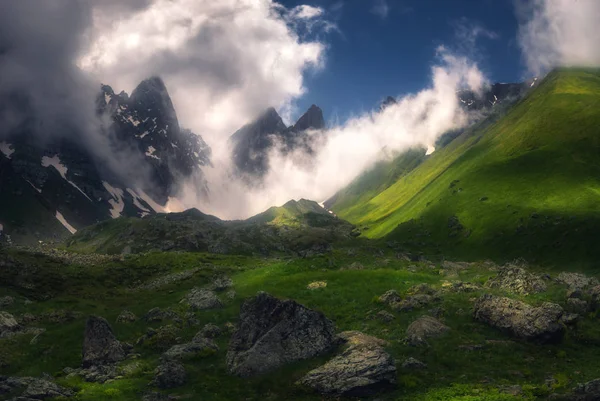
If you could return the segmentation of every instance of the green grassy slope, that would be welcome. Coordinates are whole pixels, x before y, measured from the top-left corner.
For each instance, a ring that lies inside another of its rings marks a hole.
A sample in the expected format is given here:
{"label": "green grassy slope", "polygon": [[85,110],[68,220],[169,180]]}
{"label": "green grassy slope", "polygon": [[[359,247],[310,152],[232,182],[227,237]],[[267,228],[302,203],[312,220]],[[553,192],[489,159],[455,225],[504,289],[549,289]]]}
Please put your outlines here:
{"label": "green grassy slope", "polygon": [[471,258],[488,257],[506,259],[521,256],[549,264],[567,262],[588,264],[600,257],[594,238],[600,227],[600,70],[571,69],[554,71],[534,90],[497,121],[488,121],[465,132],[385,190],[368,199],[361,199],[350,205],[336,203],[330,207],[341,217],[366,228],[365,235],[371,238],[394,238],[407,247],[419,248],[428,252]]}

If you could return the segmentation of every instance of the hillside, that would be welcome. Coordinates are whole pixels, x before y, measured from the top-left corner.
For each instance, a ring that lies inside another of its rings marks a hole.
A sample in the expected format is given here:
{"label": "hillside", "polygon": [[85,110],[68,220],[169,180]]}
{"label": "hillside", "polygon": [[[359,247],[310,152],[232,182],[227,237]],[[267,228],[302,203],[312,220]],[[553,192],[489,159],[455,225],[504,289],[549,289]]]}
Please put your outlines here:
{"label": "hillside", "polygon": [[337,215],[361,227],[365,237],[395,239],[402,247],[422,250],[426,253],[473,258],[491,258],[505,260],[517,257],[525,257],[536,262],[557,265],[564,262],[590,264],[600,256],[600,252],[593,242],[594,234],[600,227],[600,157],[600,71],[585,69],[563,69],[551,72],[537,88],[516,104],[501,118],[494,116],[465,131],[446,146],[436,151],[417,167],[403,175],[392,185],[379,192],[347,201],[334,201],[329,206]]}

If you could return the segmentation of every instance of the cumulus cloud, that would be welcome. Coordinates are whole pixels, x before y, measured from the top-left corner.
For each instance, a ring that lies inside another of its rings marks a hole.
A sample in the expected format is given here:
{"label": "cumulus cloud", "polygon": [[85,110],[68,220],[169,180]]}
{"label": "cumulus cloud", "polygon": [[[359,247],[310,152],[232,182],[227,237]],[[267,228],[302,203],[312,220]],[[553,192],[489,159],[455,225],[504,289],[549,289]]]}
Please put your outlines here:
{"label": "cumulus cloud", "polygon": [[92,44],[78,62],[82,68],[93,73],[97,78],[118,88],[129,91],[140,81],[150,75],[160,75],[166,83],[182,123],[204,137],[211,145],[216,144],[269,106],[288,107],[294,99],[304,94],[303,75],[307,70],[320,68],[323,64],[325,45],[317,40],[304,40],[300,32],[309,33],[320,27],[325,30],[332,29],[323,17],[324,11],[320,8],[304,5],[289,10],[270,0],[154,0],[146,7],[116,18],[102,9],[94,13],[94,31]]}
{"label": "cumulus cloud", "polygon": [[517,11],[521,21],[519,32],[519,40],[525,62],[530,73],[540,75],[557,66],[600,66],[600,30],[597,25],[600,20],[600,2],[596,0],[533,0],[527,3],[521,2],[517,3]]}
{"label": "cumulus cloud", "polygon": [[[383,148],[389,153],[415,147],[428,147],[433,145],[438,137],[445,132],[466,125],[468,117],[458,103],[456,89],[468,87],[476,92],[485,80],[477,67],[466,58],[449,53],[447,49],[440,47],[438,51],[438,62],[431,70],[431,86],[417,93],[399,98],[397,104],[387,107],[383,111],[354,118],[340,126],[334,127],[319,136],[323,140],[317,145],[316,154],[308,156],[299,150],[291,155],[283,155],[275,149],[270,156],[271,169],[262,186],[252,189],[230,180],[225,169],[221,167],[207,171],[211,185],[212,202],[202,205],[204,210],[225,218],[244,218],[262,211],[273,205],[280,205],[291,199],[306,198],[322,201],[332,195],[377,160],[383,157]],[[189,191],[182,197],[188,205],[198,204]]]}
{"label": "cumulus cloud", "polygon": [[372,13],[383,19],[385,19],[389,16],[390,8],[387,2],[387,0],[374,0],[374,4],[372,6],[370,10],[371,12]]}

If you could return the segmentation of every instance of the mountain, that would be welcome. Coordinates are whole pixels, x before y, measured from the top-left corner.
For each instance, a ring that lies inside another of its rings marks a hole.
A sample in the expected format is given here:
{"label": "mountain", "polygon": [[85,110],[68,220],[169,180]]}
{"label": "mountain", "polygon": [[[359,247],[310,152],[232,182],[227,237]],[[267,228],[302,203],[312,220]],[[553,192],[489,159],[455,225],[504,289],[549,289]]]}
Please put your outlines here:
{"label": "mountain", "polygon": [[[493,115],[469,128],[415,166],[404,170],[390,186],[388,170],[378,174],[373,182],[359,178],[325,205],[337,215],[361,227],[365,237],[397,241],[398,246],[432,254],[470,258],[488,257],[503,260],[522,256],[537,262],[552,263],[588,264],[600,256],[598,249],[591,241],[600,228],[599,206],[600,172],[598,129],[600,122],[600,74],[599,70],[563,69],[554,71],[502,115]],[[366,182],[375,189],[363,195],[359,186]],[[401,163],[410,156],[402,154],[390,167]]]}
{"label": "mountain", "polygon": [[193,178],[198,179],[200,191],[205,190],[201,168],[210,164],[210,149],[201,137],[188,130],[180,128],[174,108],[162,79],[155,77],[143,81],[129,97],[124,91],[116,95],[110,86],[102,85],[96,101],[98,118],[97,125],[102,127],[102,134],[90,138],[76,131],[60,136],[51,132],[41,138],[33,129],[37,123],[33,115],[18,127],[0,137],[0,187],[2,191],[0,198],[0,230],[5,241],[31,244],[39,241],[58,240],[81,228],[100,221],[121,216],[142,216],[164,211],[175,194],[182,179]]}
{"label": "mountain", "polygon": [[457,92],[458,97],[463,107],[468,110],[488,110],[502,103],[510,103],[520,98],[532,87],[536,84],[537,78],[521,83],[496,83],[486,88],[480,94],[476,93],[471,90],[461,90]]}
{"label": "mountain", "polygon": [[268,172],[269,168],[268,153],[279,143],[285,153],[301,147],[310,152],[312,148],[312,139],[307,131],[314,130],[321,130],[325,128],[325,123],[322,110],[313,104],[299,119],[293,126],[287,127],[274,108],[270,108],[252,122],[242,127],[229,138],[232,145],[232,159],[239,173],[251,178],[260,178]]}

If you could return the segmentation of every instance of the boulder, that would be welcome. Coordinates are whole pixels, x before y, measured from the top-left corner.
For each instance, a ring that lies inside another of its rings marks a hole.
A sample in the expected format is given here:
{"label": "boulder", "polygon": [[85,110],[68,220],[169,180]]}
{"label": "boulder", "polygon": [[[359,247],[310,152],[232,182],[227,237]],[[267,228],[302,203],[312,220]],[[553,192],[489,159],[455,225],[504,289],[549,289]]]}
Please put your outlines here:
{"label": "boulder", "polygon": [[309,372],[299,383],[312,389],[324,395],[361,397],[373,394],[386,389],[392,388],[396,382],[396,369],[394,360],[384,349],[385,341],[357,332],[346,332],[339,335],[346,343],[343,352],[332,359],[324,365]]}
{"label": "boulder", "polygon": [[3,296],[5,297],[0,297],[0,307],[2,307],[11,306],[14,302],[14,298],[10,296]]}
{"label": "boulder", "polygon": [[570,289],[579,290],[583,290],[588,287],[596,286],[600,284],[598,280],[594,277],[589,277],[583,274],[579,273],[562,272],[558,276],[556,280],[558,282],[567,285]]}
{"label": "boulder", "polygon": [[589,303],[584,300],[577,298],[569,298],[567,301],[567,309],[575,313],[583,315],[589,311]]}
{"label": "boulder", "polygon": [[450,328],[442,323],[438,320],[430,316],[425,315],[412,322],[407,329],[406,334],[407,335],[406,340],[410,345],[418,345],[427,344],[427,339],[441,336],[450,330]]}
{"label": "boulder", "polygon": [[17,321],[12,314],[4,311],[0,311],[0,338],[7,336],[13,333],[18,332],[21,328]]}
{"label": "boulder", "polygon": [[559,401],[596,401],[600,400],[600,379],[596,379],[591,381],[584,384],[580,384],[574,388],[572,392],[567,394],[554,394],[548,399]]}
{"label": "boulder", "polygon": [[204,326],[196,336],[200,336],[206,338],[215,338],[219,337],[222,333],[222,329],[217,326],[211,323],[209,323]]}
{"label": "boulder", "polygon": [[121,323],[131,323],[136,321],[137,317],[131,311],[125,310],[123,311],[122,311],[120,315],[117,317],[116,322]]}
{"label": "boulder", "polygon": [[115,363],[124,359],[126,355],[125,351],[122,345],[115,337],[109,324],[103,317],[91,316],[87,320],[84,334],[83,351],[83,359],[82,366],[85,367]]}
{"label": "boulder", "polygon": [[206,310],[210,309],[221,308],[223,304],[214,291],[207,289],[199,288],[195,288],[191,290],[181,302],[189,306],[193,310]]}
{"label": "boulder", "polygon": [[158,307],[155,307],[148,311],[142,318],[145,322],[160,322],[164,320],[172,320],[177,321],[181,319],[178,314],[169,308],[162,310]]}
{"label": "boulder", "polygon": [[212,281],[210,288],[212,290],[219,291],[223,291],[233,286],[233,282],[232,279],[226,276],[216,276]]}
{"label": "boulder", "polygon": [[194,337],[194,340],[190,343],[175,345],[170,348],[162,355],[163,359],[175,359],[179,360],[188,358],[213,354],[219,350],[219,348],[212,340],[204,338]]}
{"label": "boulder", "polygon": [[394,310],[403,311],[410,311],[416,309],[422,308],[430,304],[436,300],[433,296],[425,294],[416,294],[408,297],[401,301],[393,304],[391,306]]}
{"label": "boulder", "polygon": [[380,310],[376,315],[377,318],[381,321],[385,323],[388,323],[395,319],[395,316],[391,313],[387,311],[383,310]]}
{"label": "boulder", "polygon": [[401,366],[403,369],[412,370],[418,370],[427,368],[426,364],[412,357],[409,357],[403,362]]}
{"label": "boulder", "polygon": [[500,269],[497,276],[487,281],[486,286],[490,288],[496,288],[516,294],[524,295],[545,292],[547,288],[545,281],[540,276],[530,273],[522,267],[514,265],[508,265]]}
{"label": "boulder", "polygon": [[229,371],[234,374],[244,377],[252,376],[271,371],[288,363],[313,357],[326,352],[334,346],[336,341],[334,324],[321,313],[307,308],[291,300],[280,300],[266,293],[262,292],[256,296],[245,301],[241,308],[238,326],[230,341],[226,360]]}
{"label": "boulder", "polygon": [[419,294],[430,295],[432,296],[437,294],[437,291],[432,287],[429,284],[423,283],[414,286],[408,289],[407,293],[410,295],[415,295]]}
{"label": "boulder", "polygon": [[565,330],[565,324],[570,318],[559,304],[545,303],[538,307],[534,307],[523,302],[504,297],[499,297],[487,294],[479,298],[474,305],[474,318],[489,325],[508,332],[515,337],[543,342],[555,342],[561,340]]}
{"label": "boulder", "polygon": [[169,389],[181,386],[186,383],[187,375],[184,366],[175,360],[167,359],[162,361],[155,371],[154,379],[152,383],[160,389]]}
{"label": "boulder", "polygon": [[402,299],[401,297],[396,290],[389,290],[379,297],[379,301],[390,306],[394,304],[399,303]]}
{"label": "boulder", "polygon": [[74,395],[73,391],[58,385],[50,380],[30,377],[14,377],[0,376],[0,394],[4,391],[9,392],[14,392],[23,389],[20,397],[14,399],[19,400],[41,400],[59,397],[70,397]]}

